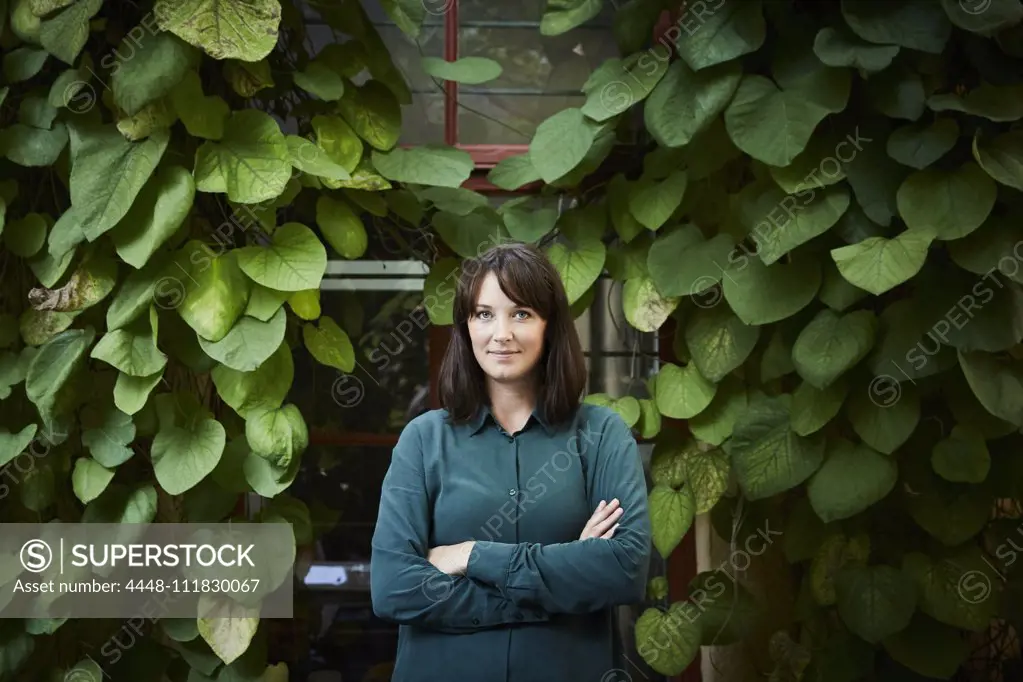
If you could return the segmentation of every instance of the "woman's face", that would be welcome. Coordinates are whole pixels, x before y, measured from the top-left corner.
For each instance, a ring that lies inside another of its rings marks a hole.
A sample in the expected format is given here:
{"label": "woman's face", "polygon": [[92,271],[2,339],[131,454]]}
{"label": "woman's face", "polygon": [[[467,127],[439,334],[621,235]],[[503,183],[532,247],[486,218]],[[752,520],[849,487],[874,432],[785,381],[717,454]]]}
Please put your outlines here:
{"label": "woman's face", "polygon": [[515,304],[501,289],[496,274],[490,272],[482,284],[476,306],[468,322],[468,327],[475,357],[487,376],[498,382],[515,382],[529,377],[542,358],[546,323],[534,310]]}

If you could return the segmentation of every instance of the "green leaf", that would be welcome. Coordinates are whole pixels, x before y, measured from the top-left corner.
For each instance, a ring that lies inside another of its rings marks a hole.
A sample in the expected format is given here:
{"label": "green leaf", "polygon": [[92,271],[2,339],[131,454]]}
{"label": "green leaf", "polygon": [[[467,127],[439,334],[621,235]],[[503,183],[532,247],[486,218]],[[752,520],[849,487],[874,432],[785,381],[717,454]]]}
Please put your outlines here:
{"label": "green leaf", "polygon": [[167,356],[157,348],[158,320],[155,307],[151,307],[149,316],[141,316],[124,327],[107,332],[99,341],[92,350],[90,357],[106,362],[123,373],[135,377],[146,377],[162,371],[167,363]]}
{"label": "green leaf", "polygon": [[855,565],[865,566],[870,552],[870,536],[863,534],[848,538],[840,533],[831,533],[820,545],[813,557],[810,568],[810,585],[813,598],[821,607],[835,604],[837,599],[835,581],[837,574],[845,567]]}
{"label": "green leaf", "polygon": [[476,85],[497,79],[502,74],[502,68],[500,64],[492,59],[481,57],[465,57],[452,62],[436,57],[421,57],[421,67],[425,73],[438,79],[452,81],[469,85]]}
{"label": "green leaf", "polygon": [[220,607],[216,608],[210,612],[210,617],[201,617],[197,619],[197,629],[202,638],[225,664],[230,664],[239,658],[249,647],[259,625],[259,617],[250,615],[250,610],[229,600],[223,600]]}
{"label": "green leaf", "polygon": [[649,495],[649,505],[653,544],[662,558],[667,559],[678,545],[693,523],[695,516],[695,505],[690,488],[686,487],[682,490],[675,490],[663,484],[654,486]]}
{"label": "green leaf", "polygon": [[436,260],[425,278],[423,292],[423,303],[431,323],[440,326],[453,324],[453,309],[455,293],[455,287],[460,274],[460,261],[456,258],[447,257]]}
{"label": "green leaf", "polygon": [[[930,557],[918,552],[907,553],[903,558],[902,570],[914,580],[918,589],[920,611],[941,623],[972,632],[981,632],[989,626],[998,609],[998,598],[989,598],[991,585],[990,567],[979,546],[970,546],[943,557]],[[963,592],[970,584],[963,579],[964,575],[987,580],[988,591],[978,600],[979,591]]]}
{"label": "green leaf", "polygon": [[749,356],[758,341],[760,333],[760,327],[746,325],[725,306],[706,309],[698,309],[687,321],[685,329],[685,340],[693,361],[702,376],[715,383],[720,382],[728,374],[742,365]]}
{"label": "green leaf", "polygon": [[57,394],[64,386],[73,372],[83,360],[87,349],[92,343],[95,337],[95,331],[89,326],[87,329],[74,329],[61,332],[45,342],[31,359],[26,374],[25,389],[28,399],[35,404],[41,413],[48,412],[54,405],[57,399]]}
{"label": "green leaf", "polygon": [[893,490],[899,475],[894,461],[862,445],[856,445],[844,439],[840,439],[832,444],[824,462],[807,484],[807,493],[815,513],[826,523],[853,517],[883,499]]}
{"label": "green leaf", "polygon": [[660,328],[677,307],[679,302],[678,298],[665,297],[660,294],[652,279],[647,276],[626,280],[622,293],[622,304],[626,319],[630,325],[642,332],[655,332]]}
{"label": "green leaf", "polygon": [[202,242],[191,240],[174,256],[174,261],[161,281],[157,295],[167,295],[171,297],[167,307],[176,308],[181,317],[198,335],[211,341],[218,341],[225,336],[245,309],[249,293],[250,283],[237,264],[238,250],[229,251],[222,255],[215,254]]}
{"label": "green leaf", "polygon": [[973,156],[984,171],[1000,184],[1023,191],[1023,131],[1016,130],[1005,133],[994,138],[984,144],[980,144],[980,136],[974,136],[972,147]]}
{"label": "green leaf", "polygon": [[898,64],[877,74],[872,74],[866,85],[866,93],[873,107],[886,117],[915,121],[919,119],[926,106],[926,96],[920,74],[904,66]]}
{"label": "green leaf", "polygon": [[652,669],[663,675],[673,676],[681,674],[699,654],[701,642],[701,628],[691,614],[686,612],[687,607],[692,608],[685,600],[672,603],[667,613],[655,608],[647,608],[635,622],[635,637],[637,652]]}
{"label": "green leaf", "polygon": [[629,203],[629,210],[639,223],[651,230],[657,230],[667,221],[680,205],[687,186],[687,173],[683,170],[673,171],[665,180],[659,182],[651,180],[640,180],[638,184],[633,185]]}
{"label": "green leaf", "polygon": [[934,112],[955,111],[985,118],[997,122],[1013,122],[1023,117],[1023,85],[1018,84],[999,86],[984,82],[975,89],[970,91],[963,97],[953,92],[931,95],[926,102],[928,107]]}
{"label": "green leaf", "polygon": [[883,643],[884,649],[891,658],[906,668],[927,678],[938,679],[952,679],[969,656],[970,650],[968,641],[963,638],[959,630],[943,625],[921,614],[917,614],[906,629],[885,639]]}
{"label": "green leaf", "polygon": [[731,467],[728,455],[718,448],[706,449],[700,444],[695,443],[682,452],[686,489],[691,491],[695,506],[695,514],[703,514],[709,512],[717,503],[728,488]]}
{"label": "green leaf", "polygon": [[747,408],[747,395],[741,381],[733,376],[728,376],[720,383],[714,398],[707,408],[686,423],[692,434],[702,441],[712,445],[720,445],[732,435],[735,422]]}
{"label": "green leaf", "polygon": [[742,255],[724,274],[723,294],[730,307],[746,325],[760,325],[772,323],[791,317],[808,305],[816,295],[821,283],[820,265],[813,260],[802,260],[783,265],[776,263],[768,267],[759,258]]}
{"label": "green leaf", "polygon": [[[837,223],[849,207],[850,195],[844,187],[833,187],[825,190],[801,205],[794,213],[785,203],[794,201],[778,188],[772,188],[760,196],[756,201],[750,221],[755,223],[752,232],[759,248],[758,252],[763,263],[770,266],[797,247],[825,233]],[[773,217],[780,206],[787,211],[788,218],[776,221]]]}
{"label": "green leaf", "polygon": [[343,96],[338,105],[338,110],[357,135],[379,151],[387,151],[394,147],[400,135],[401,121],[400,105],[391,90],[377,80],[370,80],[360,87],[347,87]]}
{"label": "green leaf", "polygon": [[928,231],[906,231],[894,238],[870,237],[852,245],[831,250],[831,256],[845,280],[858,287],[875,295],[880,295],[907,281],[916,275],[924,265],[933,237]]}
{"label": "green leaf", "polygon": [[978,351],[965,353],[958,352],[959,362],[970,388],[982,406],[991,414],[1019,427],[1023,427],[1023,365],[1020,361],[1003,359],[992,354]]}
{"label": "green leaf", "polygon": [[7,159],[21,166],[30,167],[48,166],[54,164],[68,143],[68,129],[63,123],[57,122],[50,131],[20,124],[14,124],[0,132],[0,145]]}
{"label": "green leaf", "polygon": [[887,140],[887,153],[893,159],[904,165],[921,170],[933,164],[953,148],[959,136],[959,125],[954,118],[940,118],[930,123],[918,123],[902,127],[894,131]]}
{"label": "green leaf", "polygon": [[431,224],[444,241],[455,253],[463,258],[476,258],[492,247],[506,240],[507,234],[500,216],[490,207],[477,208],[467,215],[462,216],[442,211],[435,213]]}
{"label": "green leaf", "polygon": [[592,74],[582,88],[587,95],[587,99],[582,108],[582,114],[597,122],[604,122],[622,113],[647,97],[658,84],[669,68],[667,59],[649,59],[649,53],[638,52],[624,59],[615,58],[608,60]]}
{"label": "green leaf", "polygon": [[33,257],[42,247],[46,241],[48,225],[43,215],[36,213],[30,213],[20,219],[8,223],[3,233],[4,243],[11,252],[23,258]]}
{"label": "green leaf", "polygon": [[37,429],[36,424],[30,424],[19,431],[13,434],[5,429],[0,430],[0,467],[12,462],[19,455],[25,451],[35,436]]}
{"label": "green leaf", "polygon": [[585,23],[599,14],[603,5],[600,0],[557,0],[549,3],[541,19],[540,32],[542,36],[556,36],[561,35]]}
{"label": "green leaf", "polygon": [[115,472],[104,467],[95,461],[87,457],[83,457],[76,460],[72,476],[72,481],[74,493],[82,503],[87,504],[98,497],[107,487],[113,478]]}
{"label": "green leaf", "polygon": [[648,131],[660,145],[667,147],[681,147],[691,142],[695,135],[707,129],[728,104],[739,86],[741,71],[737,63],[724,64],[696,72],[690,69],[684,61],[674,61],[664,76],[650,94],[644,108],[644,121]]}
{"label": "green leaf", "polygon": [[508,191],[512,191],[520,188],[525,185],[541,179],[540,171],[533,165],[530,154],[523,154],[505,157],[488,173],[487,180],[499,188]]}
{"label": "green leaf", "polygon": [[792,428],[799,436],[808,436],[820,430],[837,415],[848,393],[848,385],[844,380],[840,379],[821,389],[806,381],[802,382],[792,395]]}
{"label": "green leaf", "polygon": [[337,163],[319,146],[303,138],[292,135],[287,135],[286,140],[292,166],[305,173],[330,180],[338,181],[352,179],[348,170]]}
{"label": "green leaf", "polygon": [[736,147],[758,160],[773,166],[785,166],[792,162],[806,147],[816,127],[832,111],[800,90],[779,90],[771,80],[759,75],[747,74],[743,78],[724,115],[725,124],[729,136]]}
{"label": "green leaf", "polygon": [[327,241],[336,252],[346,259],[358,259],[365,254],[368,244],[368,236],[363,222],[351,209],[346,203],[338,200],[326,194],[321,194],[316,203],[316,222]]}
{"label": "green leaf", "polygon": [[874,393],[878,388],[876,378],[867,390],[853,389],[847,404],[847,415],[854,430],[867,445],[883,454],[891,454],[906,442],[916,428],[920,418],[920,398],[913,386],[904,387],[898,383],[894,384],[895,395],[892,401],[883,400]]}
{"label": "green leaf", "polygon": [[[312,125],[316,138],[316,143],[326,154],[328,158],[348,173],[354,172],[363,156],[363,143],[349,124],[341,117],[317,115],[312,118]],[[304,157],[303,163],[310,162]],[[289,143],[289,150],[293,149]],[[294,165],[294,154],[292,161]]]}
{"label": "green leaf", "polygon": [[249,246],[237,250],[239,268],[254,281],[268,288],[291,292],[318,288],[326,269],[326,252],[321,242],[309,228],[299,223],[291,222],[283,225],[274,231],[271,244],[264,246]]}
{"label": "green leaf", "polygon": [[690,296],[705,292],[721,281],[726,268],[738,254],[734,250],[734,242],[728,234],[718,234],[706,241],[696,225],[681,225],[670,229],[659,235],[648,251],[647,268],[659,291],[666,296]]}
{"label": "green leaf", "polygon": [[42,22],[39,31],[39,39],[41,44],[47,51],[68,64],[73,65],[89,36],[90,21],[102,6],[104,0],[78,0],[55,16]]}
{"label": "green leaf", "polygon": [[336,101],[344,95],[344,81],[339,74],[324,64],[314,61],[309,64],[305,71],[295,71],[294,76],[295,85],[318,98],[325,101]]}
{"label": "green leaf", "polygon": [[840,273],[837,266],[824,265],[825,271],[824,280],[818,294],[819,300],[836,312],[843,312],[868,296],[868,292],[848,282]]}
{"label": "green leaf", "polygon": [[550,208],[543,208],[531,211],[526,209],[508,208],[505,203],[498,211],[502,216],[506,228],[511,238],[528,243],[536,243],[553,230],[559,217],[556,209]]}
{"label": "green leaf", "polygon": [[949,18],[954,25],[965,30],[989,36],[1002,29],[1019,24],[1023,17],[1023,6],[1016,0],[985,0],[969,2],[961,2],[949,0],[942,0],[942,5]]}
{"label": "green leaf", "polygon": [[[160,428],[153,441],[151,448],[153,468],[157,481],[168,494],[179,495],[191,489],[213,471],[222,456],[226,440],[226,432],[221,424],[207,414],[199,413],[183,413],[173,404],[178,394],[164,394],[157,397],[158,410],[162,410]],[[173,415],[165,424],[163,413]]]}
{"label": "green leaf", "polygon": [[445,145],[423,145],[407,149],[397,148],[385,153],[373,150],[372,157],[374,166],[385,178],[397,182],[459,188],[468,178],[474,166],[472,158],[467,152]]}
{"label": "green leaf", "polygon": [[215,342],[208,341],[200,337],[199,342],[205,353],[227,367],[242,372],[251,372],[264,363],[283,343],[286,327],[286,314],[282,307],[268,323],[243,315],[223,338]]}
{"label": "green leaf", "polygon": [[191,173],[178,165],[161,166],[143,187],[125,215],[111,231],[110,235],[121,259],[138,269],[142,269],[151,256],[177,232],[191,210],[195,193],[195,186]]}
{"label": "green leaf", "polygon": [[546,255],[557,270],[565,288],[570,305],[579,300],[591,287],[603,270],[606,254],[606,248],[602,242],[593,240],[577,244],[554,243],[547,250]]}
{"label": "green leaf", "polygon": [[567,108],[543,121],[537,128],[529,147],[529,159],[534,169],[545,182],[551,183],[566,175],[580,164],[593,146],[596,138],[597,125],[585,118],[580,108]]}
{"label": "green leaf", "polygon": [[688,419],[701,413],[712,401],[717,391],[717,385],[704,378],[694,364],[681,367],[672,363],[664,363],[658,373],[655,386],[655,400],[659,411],[666,417],[680,419]]}
{"label": "green leaf", "polygon": [[7,83],[12,84],[31,79],[40,72],[48,57],[47,51],[28,46],[22,46],[6,52],[3,58],[3,72]]}
{"label": "green leaf", "polygon": [[113,406],[102,410],[95,408],[86,412],[83,422],[82,445],[89,449],[94,461],[106,469],[113,469],[132,457],[134,451],[128,446],[136,437],[136,428],[130,415]]}
{"label": "green leaf", "polygon": [[219,96],[204,96],[200,79],[196,71],[188,70],[170,92],[170,98],[173,108],[191,136],[212,140],[219,140],[223,137],[225,123],[231,113],[228,104]]}
{"label": "green leaf", "polygon": [[163,376],[163,370],[148,377],[133,377],[119,372],[114,390],[114,402],[118,409],[128,414],[135,414],[144,407],[153,388],[159,383]]}
{"label": "green leaf", "polygon": [[915,172],[903,182],[898,191],[897,197],[899,213],[910,230],[918,230],[935,235],[940,239],[950,240],[966,236],[979,227],[989,216],[995,204],[997,189],[995,182],[975,163],[971,161],[952,171],[929,169]]}
{"label": "green leaf", "polygon": [[829,26],[818,31],[814,41],[814,52],[825,65],[832,67],[851,67],[868,72],[876,72],[887,68],[898,53],[900,48],[892,45],[875,45],[862,40],[844,26],[836,28]]}
{"label": "green leaf", "polygon": [[120,49],[132,55],[130,59],[119,60],[112,76],[111,85],[115,104],[128,116],[136,115],[147,104],[155,101],[170,93],[196,62],[197,56],[194,49],[171,33],[159,32],[136,42],[134,36],[128,36],[122,41]]}
{"label": "green leaf", "polygon": [[355,366],[355,352],[352,344],[347,334],[328,315],[320,318],[318,327],[311,324],[303,325],[303,337],[305,345],[314,358],[321,364],[339,369],[344,372],[352,372]]}
{"label": "green leaf", "polygon": [[286,404],[279,408],[260,412],[251,412],[246,418],[245,435],[252,452],[279,468],[287,468],[304,451],[308,444],[308,433],[306,425],[297,407],[291,404]]}
{"label": "green leaf", "polygon": [[836,575],[835,580],[838,613],[848,628],[867,642],[876,643],[903,630],[909,626],[916,608],[916,587],[912,580],[898,569],[885,565],[869,566],[852,566],[844,569]]}
{"label": "green leaf", "polygon": [[236,59],[247,62],[259,61],[268,55],[277,43],[277,32],[281,17],[281,7],[278,0],[157,0],[156,14],[160,27],[177,35],[187,42],[202,49],[210,56],[217,60]]}
{"label": "green leaf", "polygon": [[130,489],[116,483],[109,486],[103,495],[86,506],[81,519],[83,523],[105,523],[142,524],[151,523],[155,518],[157,507],[157,494],[154,486],[148,485]]}
{"label": "green leaf", "polygon": [[624,396],[619,398],[615,398],[605,393],[595,393],[585,396],[584,403],[604,406],[617,412],[629,428],[633,428],[640,419],[641,411],[640,403],[635,397],[629,396]]}
{"label": "green leaf", "polygon": [[250,413],[279,408],[290,390],[294,377],[294,366],[291,351],[287,344],[281,344],[273,354],[256,369],[250,372],[243,372],[221,365],[216,366],[211,372],[212,379],[222,400],[243,418],[247,418]]}
{"label": "green leaf", "polygon": [[124,217],[151,176],[163,155],[169,141],[169,131],[157,131],[144,141],[132,142],[125,139],[114,126],[106,125],[99,127],[71,124],[69,128],[72,163],[70,178],[70,194],[76,217],[86,238],[92,242],[111,229]]}
{"label": "green leaf", "polygon": [[688,586],[688,617],[693,618],[700,629],[704,646],[725,646],[737,643],[752,635],[761,614],[756,601],[747,589],[732,579],[723,567],[717,570],[703,571],[697,574]]}
{"label": "green leaf", "polygon": [[202,192],[226,193],[230,201],[243,204],[251,204],[274,199],[283,192],[291,176],[291,159],[286,139],[275,120],[265,113],[254,109],[234,111],[226,124],[224,136],[218,141],[206,141],[197,150],[194,171],[196,189]]}
{"label": "green leaf", "polygon": [[941,7],[929,0],[910,0],[892,4],[875,2],[871,0],[842,0],[842,14],[850,28],[863,39],[872,43],[887,45],[896,45],[933,54],[941,54],[951,34],[951,25]]}
{"label": "green leaf", "polygon": [[726,446],[740,486],[749,501],[764,499],[793,488],[805,481],[817,471],[823,461],[824,439],[799,437],[790,427],[790,413],[789,400],[774,396],[751,402],[745,412],[737,419],[732,437]]}
{"label": "green leaf", "polygon": [[931,461],[934,471],[946,480],[959,483],[981,483],[987,478],[991,465],[991,460],[986,443],[982,435],[969,426],[958,424],[952,430],[950,435],[937,443],[931,453]]}
{"label": "green leaf", "polygon": [[807,382],[819,389],[824,389],[853,367],[869,353],[874,343],[877,325],[873,311],[861,310],[839,316],[828,308],[819,312],[800,333],[793,347],[792,356],[797,373]]}
{"label": "green leaf", "polygon": [[684,15],[678,20],[684,31],[676,31],[675,43],[680,57],[695,71],[732,60],[760,49],[764,42],[766,34],[766,23],[764,19],[761,0],[722,0],[715,8]]}

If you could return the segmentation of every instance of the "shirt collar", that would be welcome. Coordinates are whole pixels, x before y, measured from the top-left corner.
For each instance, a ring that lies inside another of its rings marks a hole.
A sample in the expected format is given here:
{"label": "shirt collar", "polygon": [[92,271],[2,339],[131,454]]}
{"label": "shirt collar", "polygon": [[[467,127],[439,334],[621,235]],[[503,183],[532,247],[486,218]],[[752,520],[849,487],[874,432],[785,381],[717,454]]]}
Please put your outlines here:
{"label": "shirt collar", "polygon": [[[489,404],[483,403],[469,422],[470,431],[470,435],[475,435],[480,432],[489,419],[496,423]],[[542,407],[538,402],[531,414],[530,419],[538,422],[548,435],[551,435],[552,429],[544,414]]]}

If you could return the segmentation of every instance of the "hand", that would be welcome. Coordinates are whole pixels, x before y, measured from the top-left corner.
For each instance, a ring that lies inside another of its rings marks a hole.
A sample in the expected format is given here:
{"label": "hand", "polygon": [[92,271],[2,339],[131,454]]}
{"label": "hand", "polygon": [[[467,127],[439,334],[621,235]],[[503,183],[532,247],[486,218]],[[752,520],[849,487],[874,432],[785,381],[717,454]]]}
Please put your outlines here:
{"label": "hand", "polygon": [[469,558],[476,541],[467,541],[454,545],[445,545],[431,548],[428,553],[428,561],[445,574],[452,575],[464,575],[467,569]]}
{"label": "hand", "polygon": [[624,512],[617,498],[607,504],[602,500],[585,526],[579,539],[596,538],[610,539],[619,525],[618,520]]}

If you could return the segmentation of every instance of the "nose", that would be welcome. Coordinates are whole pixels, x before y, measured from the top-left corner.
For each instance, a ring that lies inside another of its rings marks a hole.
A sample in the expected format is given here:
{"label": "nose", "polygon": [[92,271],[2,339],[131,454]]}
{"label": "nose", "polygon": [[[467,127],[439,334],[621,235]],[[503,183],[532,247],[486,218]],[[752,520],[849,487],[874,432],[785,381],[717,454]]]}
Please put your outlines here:
{"label": "nose", "polygon": [[505,320],[498,320],[495,325],[494,335],[493,337],[495,341],[511,341],[511,325]]}

